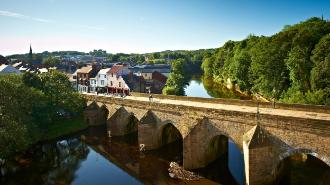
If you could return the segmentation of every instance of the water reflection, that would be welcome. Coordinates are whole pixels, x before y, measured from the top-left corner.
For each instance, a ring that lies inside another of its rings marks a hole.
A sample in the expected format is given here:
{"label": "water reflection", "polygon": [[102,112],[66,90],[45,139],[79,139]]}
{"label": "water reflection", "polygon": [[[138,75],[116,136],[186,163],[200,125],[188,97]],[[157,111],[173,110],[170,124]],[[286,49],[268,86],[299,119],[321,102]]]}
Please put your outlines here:
{"label": "water reflection", "polygon": [[[88,132],[93,132],[93,134],[83,136],[84,141],[96,151],[126,172],[135,177],[144,184],[191,184],[216,184],[206,179],[197,182],[185,181],[170,178],[168,174],[168,170],[170,161],[175,161],[182,164],[182,141],[175,142],[165,146],[158,150],[153,151],[149,151],[141,153],[139,150],[137,140],[137,135],[133,134],[129,136],[112,138],[107,138],[104,133],[102,128],[98,129],[94,128]],[[99,137],[94,136],[99,135]],[[97,132],[98,134],[94,134]]]}
{"label": "water reflection", "polygon": [[215,82],[213,78],[204,76],[192,76],[191,81],[190,79],[189,84],[185,89],[185,94],[188,96],[194,97],[213,98],[222,98],[241,99],[250,99],[252,98],[242,94],[238,92],[227,89],[225,85],[218,82]]}
{"label": "water reflection", "polygon": [[18,161],[22,161],[14,165],[16,169],[15,172],[9,173],[3,178],[0,178],[0,184],[7,185],[44,185],[65,185],[69,184],[78,185],[88,185],[127,184],[202,184],[217,184],[209,180],[205,179],[196,182],[178,180],[170,178],[167,171],[170,161],[182,162],[182,143],[176,142],[166,146],[159,150],[150,152],[141,153],[138,148],[137,135],[132,135],[128,137],[116,138],[109,138],[106,136],[105,127],[90,128],[86,131],[68,138],[41,144],[32,148]]}
{"label": "water reflection", "polygon": [[[114,138],[107,138],[104,126],[90,129],[82,133],[67,138],[38,145],[31,149],[14,164],[11,164],[12,172],[7,174],[4,178],[0,178],[0,185],[64,185],[70,184],[77,185],[88,185],[127,184],[165,184],[169,185],[180,184],[213,184],[220,183],[226,185],[231,185],[244,184],[244,177],[241,154],[234,143],[229,140],[228,147],[228,152],[221,156],[215,161],[205,168],[194,171],[207,178],[199,181],[184,181],[170,178],[167,171],[170,161],[175,161],[182,164],[182,141],[171,143],[158,150],[142,153],[139,151],[136,134],[128,137]],[[306,183],[313,184],[316,179],[319,183],[321,178],[324,185],[327,183],[330,176],[329,167],[323,165],[322,169],[312,158],[304,162],[294,161],[290,163],[290,172],[281,184],[291,184],[293,185]]]}
{"label": "water reflection", "polygon": [[43,144],[37,146],[27,152],[22,159],[18,160],[18,162],[14,164],[10,164],[9,169],[16,169],[14,174],[9,172],[4,178],[0,179],[1,184],[18,184],[16,185],[25,184],[29,185],[36,184],[47,184],[51,185],[56,184],[68,184],[72,182],[75,178],[75,171],[79,168],[81,161],[85,160],[88,155],[89,151],[88,147],[77,138],[72,138],[70,139]]}
{"label": "water reflection", "polygon": [[209,95],[205,88],[203,88],[203,83],[201,79],[201,77],[197,76],[193,76],[191,80],[190,79],[189,84],[185,89],[185,93],[187,96],[196,97],[212,98],[213,97]]}
{"label": "water reflection", "polygon": [[301,154],[296,154],[285,159],[281,162],[284,167],[284,172],[282,180],[280,179],[279,185],[288,185],[286,184],[293,185],[330,185],[330,167],[319,159],[311,155]]}
{"label": "water reflection", "polygon": [[228,149],[228,153],[231,155],[228,155],[228,168],[231,174],[237,182],[238,184],[243,185],[245,181],[244,166],[244,159],[243,155],[240,150],[237,146],[233,141],[229,139]]}

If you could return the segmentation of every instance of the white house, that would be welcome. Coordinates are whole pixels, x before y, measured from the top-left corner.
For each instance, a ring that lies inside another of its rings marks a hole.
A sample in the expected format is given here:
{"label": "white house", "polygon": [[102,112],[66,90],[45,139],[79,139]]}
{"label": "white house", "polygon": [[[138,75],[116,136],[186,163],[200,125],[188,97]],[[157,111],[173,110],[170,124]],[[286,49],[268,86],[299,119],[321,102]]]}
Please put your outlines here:
{"label": "white house", "polygon": [[10,65],[6,65],[4,64],[0,66],[0,74],[21,74],[21,72],[17,69],[14,67]]}
{"label": "white house", "polygon": [[92,77],[88,80],[90,80],[89,90],[91,93],[95,93],[97,90],[97,78],[96,77]]}
{"label": "white house", "polygon": [[128,75],[130,71],[127,65],[116,65],[112,67],[108,73],[108,92],[115,93],[124,93],[129,94],[129,90],[130,92],[129,86],[128,86],[123,78],[124,75]]}
{"label": "white house", "polygon": [[108,77],[110,74],[110,72],[111,68],[107,68],[105,69],[101,69],[98,73],[96,77],[96,81],[98,89],[101,90],[101,89],[105,92],[107,91],[108,81]]}

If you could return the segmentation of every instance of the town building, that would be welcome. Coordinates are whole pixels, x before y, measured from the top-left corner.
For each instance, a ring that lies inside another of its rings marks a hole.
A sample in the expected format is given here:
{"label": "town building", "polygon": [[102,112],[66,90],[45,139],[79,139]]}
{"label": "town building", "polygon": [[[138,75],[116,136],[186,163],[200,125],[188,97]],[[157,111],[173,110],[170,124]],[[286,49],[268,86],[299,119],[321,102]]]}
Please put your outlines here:
{"label": "town building", "polygon": [[14,67],[17,69],[19,69],[22,65],[23,67],[23,62],[19,61],[21,62],[17,62],[12,65]]}
{"label": "town building", "polygon": [[138,76],[134,75],[132,72],[127,75],[124,75],[122,76],[125,82],[128,86],[130,90],[130,92],[137,92],[146,93],[146,83],[145,79],[141,76]]}
{"label": "town building", "polygon": [[0,75],[9,74],[21,74],[21,72],[17,69],[14,67],[10,65],[7,65],[4,64],[0,65]]}
{"label": "town building", "polygon": [[96,93],[98,89],[96,88],[98,87],[97,80],[97,74],[92,74],[90,77],[89,82],[90,80],[89,91],[91,93]]}
{"label": "town building", "polygon": [[77,88],[79,92],[89,92],[90,78],[91,78],[95,77],[96,73],[97,73],[96,68],[93,64],[92,66],[86,66],[81,68],[77,70]]}
{"label": "town building", "polygon": [[161,73],[157,71],[154,71],[152,74],[151,84],[150,85],[150,89],[152,93],[160,94],[162,93],[162,89],[165,87],[167,79],[168,78]]}
{"label": "town building", "polygon": [[167,77],[169,76],[171,70],[171,66],[167,64],[146,64],[142,65],[137,65],[133,67],[130,68],[130,69],[135,75],[139,76],[143,76],[145,80],[146,79],[151,79],[152,77],[152,73],[155,71],[157,71]]}
{"label": "town building", "polygon": [[130,71],[127,65],[122,65],[122,64],[120,65],[114,65],[110,70],[108,73],[108,92],[111,93],[122,93],[129,94],[130,90],[129,86],[126,83],[123,77],[124,75],[128,75]]}
{"label": "town building", "polygon": [[30,44],[30,48],[28,56],[28,60],[29,68],[34,69],[32,70],[37,71],[38,68],[43,68],[43,66],[42,59],[33,59],[33,56],[32,47]]}
{"label": "town building", "polygon": [[78,89],[77,84],[77,72],[76,70],[73,74],[67,73],[65,74],[67,75],[73,89],[77,91],[78,90],[77,87]]}
{"label": "town building", "polygon": [[104,93],[108,91],[107,87],[108,85],[108,77],[111,73],[110,74],[111,68],[107,68],[105,69],[101,69],[98,73],[96,77],[97,84],[97,88],[98,92]]}

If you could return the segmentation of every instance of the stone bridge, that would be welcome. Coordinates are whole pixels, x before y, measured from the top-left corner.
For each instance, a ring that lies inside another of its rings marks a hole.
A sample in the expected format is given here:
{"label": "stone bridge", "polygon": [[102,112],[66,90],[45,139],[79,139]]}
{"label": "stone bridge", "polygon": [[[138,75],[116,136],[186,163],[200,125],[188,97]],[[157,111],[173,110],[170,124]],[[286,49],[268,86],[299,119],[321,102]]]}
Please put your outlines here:
{"label": "stone bridge", "polygon": [[[240,149],[244,157],[245,175],[246,185],[261,185],[274,184],[282,174],[285,168],[284,160],[295,154],[305,154],[312,155],[330,166],[330,107],[322,106],[296,105],[277,104],[275,108],[271,104],[261,103],[256,108],[256,103],[251,101],[197,98],[170,96],[155,95],[151,102],[146,95],[139,94],[122,98],[99,95],[84,94],[85,98],[89,101],[85,113],[85,119],[90,125],[107,124],[110,136],[120,136],[138,131],[138,138],[140,146],[147,150],[157,149],[180,138],[183,143],[183,168],[188,169],[195,169],[204,167],[213,161],[220,155],[227,152],[228,139],[232,140]],[[330,173],[325,173],[323,179],[329,179]]]}

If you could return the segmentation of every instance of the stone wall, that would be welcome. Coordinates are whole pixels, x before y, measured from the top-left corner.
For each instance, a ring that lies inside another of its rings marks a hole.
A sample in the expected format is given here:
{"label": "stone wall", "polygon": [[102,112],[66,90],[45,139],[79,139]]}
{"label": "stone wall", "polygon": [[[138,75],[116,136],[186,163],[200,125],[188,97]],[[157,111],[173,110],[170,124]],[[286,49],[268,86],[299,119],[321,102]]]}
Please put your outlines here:
{"label": "stone wall", "polygon": [[[187,101],[193,101],[206,103],[210,103],[229,104],[234,105],[249,106],[256,107],[258,102],[254,100],[242,100],[236,99],[214,98],[206,98],[196,97],[180,96],[168,95],[156,94],[152,94],[153,98],[164,99],[178,100]],[[279,109],[296,110],[312,112],[329,113],[330,111],[330,106],[316,105],[295,104],[291,104],[281,103],[276,102],[275,104],[275,108]],[[259,102],[259,107],[264,108],[273,108],[274,106],[272,102]],[[134,96],[143,97],[149,97],[149,94],[143,93],[132,92],[131,94]]]}
{"label": "stone wall", "polygon": [[134,115],[133,113],[127,111],[124,107],[120,107],[118,110],[107,119],[107,128],[111,136],[122,136],[136,132],[137,132],[138,128],[138,120]]}
{"label": "stone wall", "polygon": [[162,146],[162,128],[169,123],[173,125],[180,133],[183,139],[183,164],[186,169],[192,169],[202,167],[213,161],[217,156],[222,154],[226,151],[220,147],[216,147],[210,152],[210,143],[212,143],[212,139],[218,136],[225,136],[233,141],[241,149],[244,154],[244,158],[246,179],[246,183],[252,185],[271,184],[283,172],[279,166],[284,159],[296,153],[306,153],[314,156],[330,166],[330,122],[320,120],[296,118],[285,116],[270,115],[260,114],[258,121],[255,113],[250,113],[189,106],[164,104],[155,102],[149,102],[108,97],[98,97],[90,95],[86,95],[86,99],[93,100],[104,103],[109,110],[109,119],[114,114],[111,107],[124,107],[128,113],[132,113],[140,122],[138,126],[139,143],[145,145],[146,149],[155,149]]}

